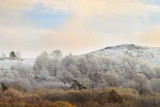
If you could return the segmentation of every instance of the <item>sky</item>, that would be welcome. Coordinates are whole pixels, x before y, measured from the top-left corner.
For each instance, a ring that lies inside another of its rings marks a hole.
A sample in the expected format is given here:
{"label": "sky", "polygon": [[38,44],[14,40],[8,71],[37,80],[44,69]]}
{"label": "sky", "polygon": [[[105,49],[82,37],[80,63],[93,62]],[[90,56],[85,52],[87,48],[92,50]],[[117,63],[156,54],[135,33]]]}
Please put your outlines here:
{"label": "sky", "polygon": [[71,53],[78,55],[86,53],[109,46],[123,44],[133,44],[147,46],[160,47],[160,0],[0,0],[0,52],[5,52],[8,56],[10,51],[20,51],[23,57],[33,58],[38,56],[41,52],[46,51],[49,53],[56,49],[58,49],[62,51],[64,55]]}

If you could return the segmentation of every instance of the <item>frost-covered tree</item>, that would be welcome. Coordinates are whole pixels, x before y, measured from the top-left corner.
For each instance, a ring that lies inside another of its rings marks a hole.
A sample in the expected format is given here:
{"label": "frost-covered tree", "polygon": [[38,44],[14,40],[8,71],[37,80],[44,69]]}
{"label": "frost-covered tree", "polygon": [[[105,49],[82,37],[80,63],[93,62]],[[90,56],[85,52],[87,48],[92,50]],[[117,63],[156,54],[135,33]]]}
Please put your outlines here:
{"label": "frost-covered tree", "polygon": [[160,79],[152,78],[150,81],[150,83],[152,90],[156,92],[160,92]]}
{"label": "frost-covered tree", "polygon": [[73,65],[77,65],[77,57],[71,54],[69,54],[69,55],[62,59],[62,66],[64,66],[66,68],[70,66],[72,64]]}
{"label": "frost-covered tree", "polygon": [[61,74],[59,74],[57,78],[59,79],[64,83],[71,83],[73,79],[74,80],[75,79],[73,75],[71,75],[73,74],[67,71],[62,72]]}
{"label": "frost-covered tree", "polygon": [[101,71],[101,70],[100,66],[101,68],[100,64],[101,66],[101,61],[100,56],[98,56],[90,54],[90,55],[87,56],[88,64],[89,62],[88,66],[89,72],[96,72]]}
{"label": "frost-covered tree", "polygon": [[91,87],[92,89],[95,88],[103,87],[104,85],[104,73],[102,72],[91,72],[88,74],[88,78],[89,78],[91,83]]}
{"label": "frost-covered tree", "polygon": [[43,82],[41,81],[53,81],[55,80],[57,75],[61,73],[62,70],[60,69],[62,68],[61,64],[61,60],[60,60],[56,58],[50,57],[47,52],[42,52],[42,54],[37,57],[33,68],[34,68],[34,72],[35,78],[37,81],[37,82],[39,81]]}
{"label": "frost-covered tree", "polygon": [[68,72],[72,73],[72,75],[76,78],[77,78],[81,77],[81,73],[78,69],[77,66],[76,66],[72,64],[71,64],[66,68]]}
{"label": "frost-covered tree", "polygon": [[78,65],[77,63],[77,67],[81,74],[84,76],[89,72],[89,65],[88,61],[86,57],[80,57],[77,59]]}
{"label": "frost-covered tree", "polygon": [[51,57],[59,60],[62,59],[63,55],[61,51],[59,50],[54,50],[50,55]]}
{"label": "frost-covered tree", "polygon": [[48,59],[49,61],[48,54],[47,52],[42,52],[44,53],[40,53],[42,54],[37,57],[33,68],[34,68],[35,74],[36,76],[40,74],[40,70],[41,72],[42,70],[47,68],[46,67],[48,64]]}
{"label": "frost-covered tree", "polygon": [[45,75],[49,75],[49,72],[48,71],[44,66],[43,69],[40,70],[40,75],[45,76]]}
{"label": "frost-covered tree", "polygon": [[133,80],[129,80],[129,83],[131,84],[127,84],[129,88],[133,88],[137,90],[140,94],[145,94],[151,91],[151,87],[150,86],[149,81],[146,77],[145,75],[138,73],[134,76]]}
{"label": "frost-covered tree", "polygon": [[[157,80],[151,79],[154,78],[159,78],[160,76],[160,67],[154,64],[147,62],[135,57],[125,56],[117,56],[116,58],[112,58],[107,56],[94,54],[89,54],[85,55],[77,56],[70,54],[59,60],[61,52],[57,51],[55,51],[50,55],[48,55],[47,52],[44,52],[40,55],[37,58],[34,65],[35,76],[37,76],[42,79],[41,80],[40,82],[36,79],[37,84],[41,84],[40,83],[49,81],[52,85],[53,83],[51,82],[62,82],[63,84],[67,84],[71,85],[72,80],[76,79],[82,83],[88,87],[86,88],[100,88],[108,86],[117,87],[124,87],[133,88],[139,91],[139,93],[143,94],[149,92],[153,86],[152,90],[158,91],[156,84],[159,84]],[[9,72],[6,77],[8,77],[12,76]],[[154,81],[156,81],[155,83],[154,85]],[[24,73],[20,74],[23,75]]]}
{"label": "frost-covered tree", "polygon": [[[79,81],[83,84],[88,88],[91,88],[92,86],[91,81],[88,77],[84,77],[82,78],[78,78],[78,82]],[[77,78],[76,77],[76,79],[77,79]]]}
{"label": "frost-covered tree", "polygon": [[104,76],[105,80],[107,86],[116,87],[120,86],[122,81],[123,81],[123,77],[122,77],[117,73],[113,71],[108,71],[110,72],[106,72]]}
{"label": "frost-covered tree", "polygon": [[48,59],[48,64],[47,62],[46,68],[48,71],[50,76],[57,76],[57,75],[60,71],[61,68],[60,61],[56,59]]}
{"label": "frost-covered tree", "polygon": [[160,79],[160,68],[158,67],[156,67],[155,70],[155,76],[153,77]]}
{"label": "frost-covered tree", "polygon": [[39,88],[43,87],[49,89],[56,89],[54,88],[59,89],[69,89],[70,85],[66,83],[65,85],[63,82],[59,82],[53,81],[55,82],[51,81],[44,81],[40,83],[39,83],[37,87]]}
{"label": "frost-covered tree", "polygon": [[13,69],[16,70],[18,73],[20,77],[24,78],[28,78],[33,77],[32,71],[33,73],[32,69],[31,69],[28,67],[24,65],[19,65],[17,66],[13,66],[12,70]]}

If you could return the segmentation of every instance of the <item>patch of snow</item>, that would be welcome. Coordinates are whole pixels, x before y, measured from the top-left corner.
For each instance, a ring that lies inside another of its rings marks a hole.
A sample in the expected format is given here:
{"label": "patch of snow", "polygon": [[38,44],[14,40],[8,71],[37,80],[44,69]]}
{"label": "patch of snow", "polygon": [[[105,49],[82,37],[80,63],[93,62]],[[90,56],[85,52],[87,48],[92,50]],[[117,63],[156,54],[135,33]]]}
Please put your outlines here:
{"label": "patch of snow", "polygon": [[9,70],[12,68],[10,67],[19,66],[25,66],[26,68],[33,67],[34,63],[35,63],[35,59],[33,59],[29,58],[31,59],[27,58],[26,59],[20,60],[14,60],[8,59],[0,60],[0,70]]}
{"label": "patch of snow", "polygon": [[138,58],[143,60],[146,61],[156,64],[158,64],[159,66],[160,62],[160,48],[154,47],[138,46],[137,46],[133,44],[124,44],[120,45],[107,47],[103,49],[92,52],[94,54],[109,56],[110,57],[115,58],[123,56],[128,56]]}

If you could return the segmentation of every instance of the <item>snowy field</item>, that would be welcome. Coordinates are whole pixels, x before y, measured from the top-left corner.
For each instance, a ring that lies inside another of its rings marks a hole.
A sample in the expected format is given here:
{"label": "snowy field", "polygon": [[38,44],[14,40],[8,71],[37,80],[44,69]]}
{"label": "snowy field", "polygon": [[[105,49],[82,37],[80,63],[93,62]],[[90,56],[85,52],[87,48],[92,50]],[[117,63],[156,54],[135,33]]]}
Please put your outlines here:
{"label": "snowy field", "polygon": [[3,70],[9,70],[11,67],[16,66],[26,66],[26,68],[33,67],[34,63],[35,63],[35,59],[31,58],[26,58],[24,59],[18,60],[14,60],[8,59],[0,60],[0,69]]}

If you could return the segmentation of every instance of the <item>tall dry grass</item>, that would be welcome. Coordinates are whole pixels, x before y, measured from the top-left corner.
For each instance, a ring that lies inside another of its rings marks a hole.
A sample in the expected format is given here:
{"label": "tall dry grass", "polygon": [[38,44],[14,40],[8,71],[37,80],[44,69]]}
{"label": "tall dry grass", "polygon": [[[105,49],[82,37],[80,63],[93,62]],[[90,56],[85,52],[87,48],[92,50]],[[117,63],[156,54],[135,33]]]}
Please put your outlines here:
{"label": "tall dry grass", "polygon": [[136,90],[127,88],[115,88],[110,87],[101,89],[93,90],[87,90],[89,89],[83,90],[70,90],[50,89],[37,89],[31,92],[23,92],[13,89],[9,89],[5,91],[4,92],[0,90],[0,107],[60,107],[58,106],[67,107],[160,107],[160,93],[156,93],[152,92],[151,94],[145,95],[140,95]]}

